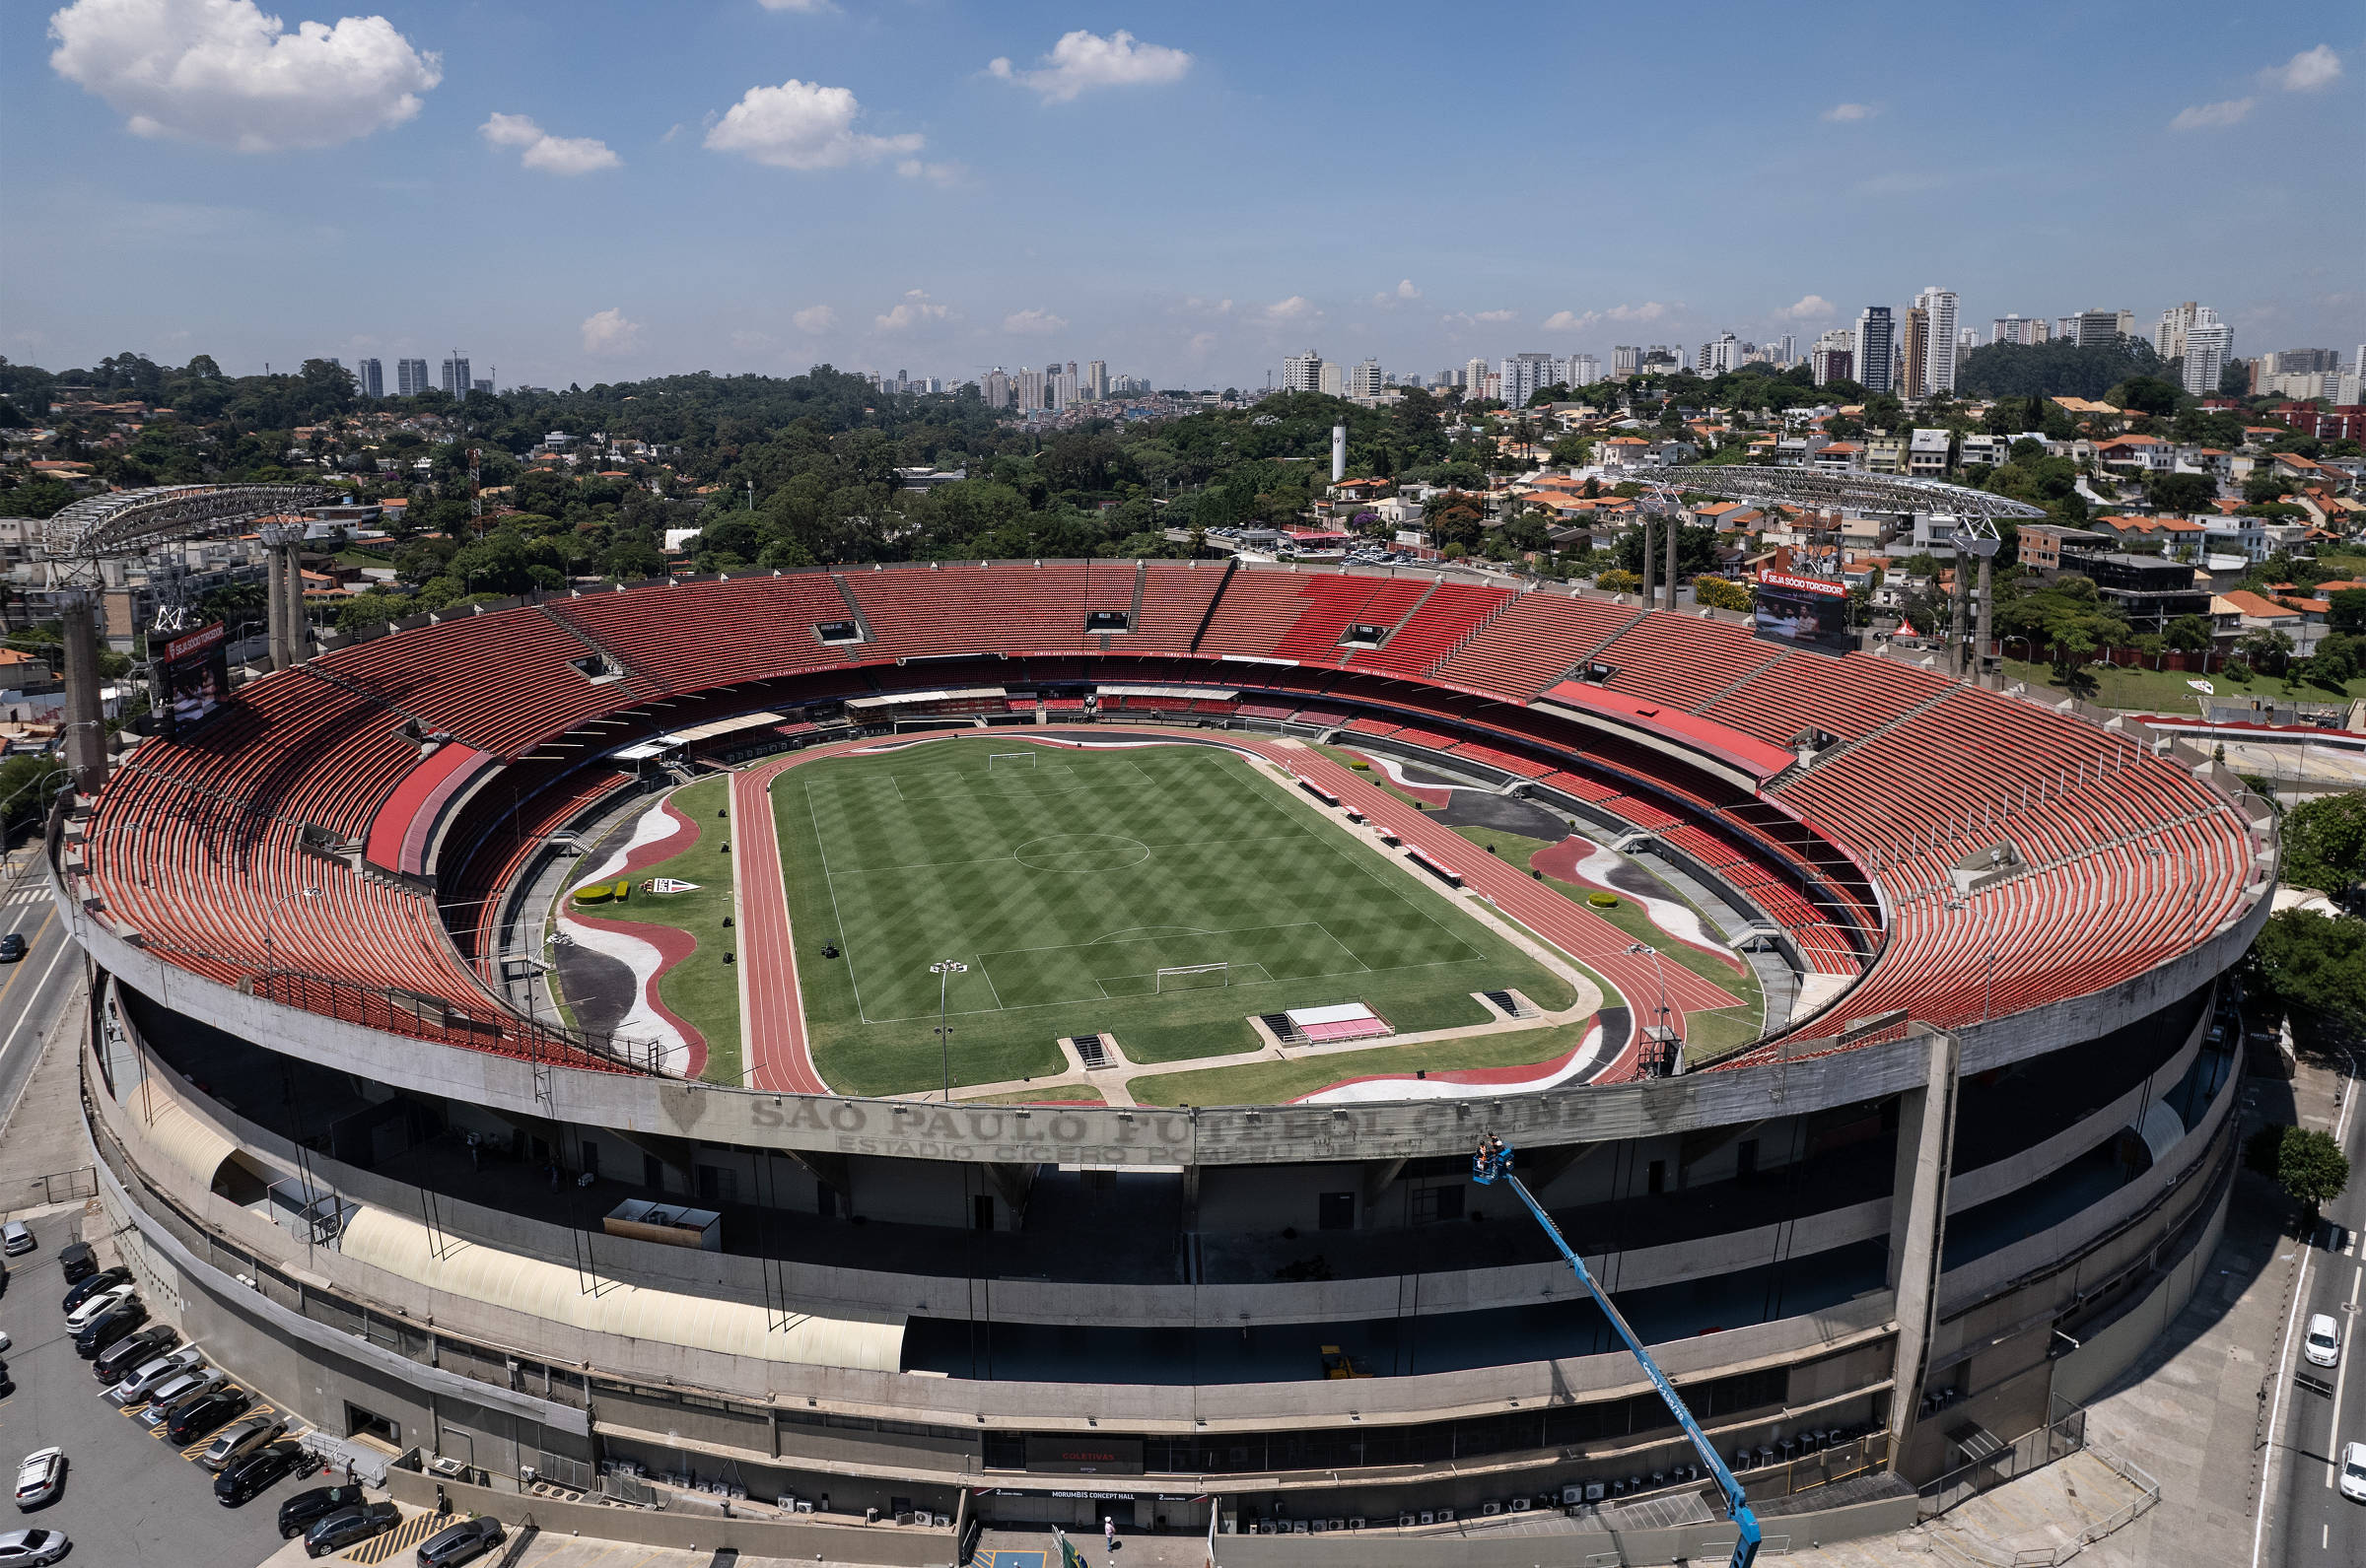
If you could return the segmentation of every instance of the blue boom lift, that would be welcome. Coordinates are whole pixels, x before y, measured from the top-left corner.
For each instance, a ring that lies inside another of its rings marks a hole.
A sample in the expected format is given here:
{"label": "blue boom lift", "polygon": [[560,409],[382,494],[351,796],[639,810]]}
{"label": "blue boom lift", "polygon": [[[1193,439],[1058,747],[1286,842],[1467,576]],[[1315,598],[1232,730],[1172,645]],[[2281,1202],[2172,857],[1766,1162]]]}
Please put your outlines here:
{"label": "blue boom lift", "polygon": [[1690,1412],[1682,1398],[1538,1200],[1512,1172],[1513,1150],[1491,1132],[1474,1158],[1474,1180],[1488,1187],[1502,1182],[1522,1200],[1654,1385],[1718,1485],[1738,1534],[1729,1568],[1754,1568],[1763,1532],[1739,1483]]}

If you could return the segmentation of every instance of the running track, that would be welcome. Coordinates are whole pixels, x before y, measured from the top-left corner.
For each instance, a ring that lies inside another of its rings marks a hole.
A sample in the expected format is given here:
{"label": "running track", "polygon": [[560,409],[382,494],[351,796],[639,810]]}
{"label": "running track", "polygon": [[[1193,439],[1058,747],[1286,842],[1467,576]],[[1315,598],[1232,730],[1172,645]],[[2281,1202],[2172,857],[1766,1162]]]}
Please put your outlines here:
{"label": "running track", "polygon": [[[1627,953],[1631,940],[1623,929],[1404,803],[1357,774],[1308,748],[1286,748],[1254,737],[1226,732],[1218,743],[1256,754],[1328,790],[1371,821],[1460,873],[1470,889],[1486,895],[1496,909],[1599,975],[1627,998],[1639,1024],[1655,1007],[1663,968],[1670,1009],[1679,1014],[1737,1006],[1741,999],[1679,964]],[[812,1061],[805,1030],[770,784],[782,772],[804,761],[882,742],[872,739],[796,753],[731,776],[741,945],[739,962],[750,1087],[784,1092],[830,1093]],[[1186,743],[1137,731],[1062,727],[1057,733],[1034,732],[1018,737],[1059,744],[1071,737],[1132,735],[1171,744]],[[1640,1038],[1631,1038],[1621,1057],[1596,1075],[1595,1081],[1615,1081],[1633,1070]],[[984,731],[1007,741],[1012,730]],[[979,731],[954,731],[952,738],[979,735]]]}

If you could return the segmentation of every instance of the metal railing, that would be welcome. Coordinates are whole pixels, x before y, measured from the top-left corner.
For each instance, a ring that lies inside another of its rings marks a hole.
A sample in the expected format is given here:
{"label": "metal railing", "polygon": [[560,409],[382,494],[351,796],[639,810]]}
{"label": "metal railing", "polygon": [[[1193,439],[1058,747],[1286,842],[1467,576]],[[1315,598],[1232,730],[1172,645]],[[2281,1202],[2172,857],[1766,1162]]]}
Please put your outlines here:
{"label": "metal railing", "polygon": [[35,1201],[46,1204],[69,1202],[94,1196],[98,1192],[94,1166],[85,1166],[73,1170],[47,1174],[30,1179],[29,1187],[40,1195]]}
{"label": "metal railing", "polygon": [[[1999,1485],[2079,1451],[2085,1446],[2086,1411],[2055,1397],[2053,1418],[2006,1445],[1952,1468],[1919,1488],[1918,1520],[1927,1522]],[[1945,1418],[1944,1409],[1924,1419],[1936,1420]]]}

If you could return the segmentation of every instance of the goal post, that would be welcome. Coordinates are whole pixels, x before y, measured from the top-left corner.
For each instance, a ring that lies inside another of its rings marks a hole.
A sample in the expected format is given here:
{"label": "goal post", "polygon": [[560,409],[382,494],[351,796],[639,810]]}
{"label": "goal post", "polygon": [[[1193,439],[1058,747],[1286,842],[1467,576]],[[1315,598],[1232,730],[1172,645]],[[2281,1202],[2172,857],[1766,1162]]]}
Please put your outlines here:
{"label": "goal post", "polygon": [[1229,988],[1231,966],[1227,961],[1202,964],[1164,967],[1155,970],[1154,989],[1157,992],[1180,989]]}
{"label": "goal post", "polygon": [[997,768],[1013,767],[1022,767],[1033,768],[1037,759],[1037,753],[1032,751],[1021,753],[998,753],[989,755],[989,766],[991,771]]}

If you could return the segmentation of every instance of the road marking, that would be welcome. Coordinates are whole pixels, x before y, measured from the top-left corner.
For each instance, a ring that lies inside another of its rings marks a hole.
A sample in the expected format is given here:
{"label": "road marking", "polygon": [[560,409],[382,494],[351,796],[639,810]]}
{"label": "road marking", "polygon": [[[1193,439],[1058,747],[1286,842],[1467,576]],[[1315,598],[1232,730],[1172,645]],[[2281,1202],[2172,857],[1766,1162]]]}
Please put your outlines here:
{"label": "road marking", "polygon": [[[2329,1419],[2329,1431],[2326,1487],[2330,1489],[2335,1485],[2341,1449],[2340,1436],[2342,1402],[2347,1371],[2353,1355],[2354,1346],[2344,1343],[2342,1348]],[[2347,1316],[2354,1330],[2361,1277],[2366,1277],[2366,1266],[2353,1270],[2353,1280],[2347,1303]],[[2344,1340],[2353,1336],[2343,1332]]]}
{"label": "road marking", "polygon": [[[0,1006],[5,1006],[16,986],[30,967],[29,963],[21,961],[6,983],[0,986]],[[28,939],[29,957],[31,948],[45,932],[55,914],[53,907],[35,927]],[[57,955],[53,955],[48,969],[44,970],[42,980],[35,984],[35,994],[45,984],[49,974],[55,967]],[[16,1033],[12,1029],[7,1044],[0,1044],[0,1057],[4,1057],[9,1045],[13,1045]],[[24,1019],[20,1016],[18,1027],[22,1027]]]}
{"label": "road marking", "polygon": [[2275,1463],[2281,1445],[2277,1442],[2293,1334],[2299,1325],[2306,1299],[2305,1282],[2313,1248],[2304,1239],[2300,1244],[2302,1261],[2291,1299],[2292,1306],[2275,1370],[2275,1393],[2266,1429],[2267,1444],[2261,1484],[2259,1513],[2256,1521],[2252,1568],[2259,1568],[2263,1548],[2263,1533],[2272,1495]]}

